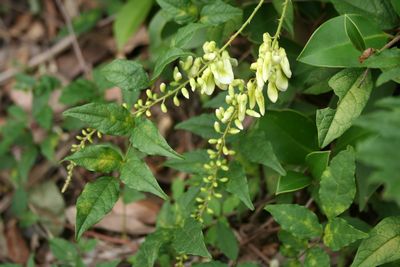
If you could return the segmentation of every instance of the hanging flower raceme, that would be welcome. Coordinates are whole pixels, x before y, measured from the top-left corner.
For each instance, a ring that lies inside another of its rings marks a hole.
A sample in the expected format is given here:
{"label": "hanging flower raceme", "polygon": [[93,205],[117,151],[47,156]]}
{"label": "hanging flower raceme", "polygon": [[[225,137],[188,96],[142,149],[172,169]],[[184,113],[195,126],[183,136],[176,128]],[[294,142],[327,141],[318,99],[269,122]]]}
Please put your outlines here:
{"label": "hanging flower raceme", "polygon": [[267,90],[268,98],[274,103],[278,100],[278,91],[286,91],[288,87],[288,80],[292,75],[289,62],[285,50],[279,47],[278,41],[272,39],[268,33],[263,34],[263,42],[259,48],[259,56],[256,62],[251,65],[251,69],[256,72],[256,87],[251,96],[254,98],[249,101],[252,103],[264,102],[261,99],[264,86],[268,81]]}
{"label": "hanging flower raceme", "polygon": [[203,59],[208,66],[203,72],[201,76],[197,79],[197,83],[198,83],[201,89],[201,93],[204,94],[211,95],[214,91],[216,86],[221,89],[226,90],[233,81],[234,77],[232,66],[237,66],[237,60],[230,57],[228,51],[219,51],[214,41],[206,42],[203,46],[204,54]]}

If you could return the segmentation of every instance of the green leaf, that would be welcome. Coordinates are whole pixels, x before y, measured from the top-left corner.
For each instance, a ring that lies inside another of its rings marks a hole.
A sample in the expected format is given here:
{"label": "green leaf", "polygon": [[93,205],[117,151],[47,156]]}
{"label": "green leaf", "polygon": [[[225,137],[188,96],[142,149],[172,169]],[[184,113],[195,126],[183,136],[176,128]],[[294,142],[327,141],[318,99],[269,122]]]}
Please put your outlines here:
{"label": "green leaf", "polygon": [[[123,90],[134,91],[139,91],[149,86],[149,79],[147,74],[140,63],[134,61],[123,59],[116,59],[101,69],[105,79],[113,84]],[[147,2],[151,3],[151,1],[138,1],[141,2]]]}
{"label": "green leaf", "polygon": [[264,209],[271,213],[275,220],[280,224],[282,228],[295,236],[302,238],[310,238],[318,236],[322,233],[322,226],[319,224],[317,216],[311,211],[306,208],[306,207],[295,204],[277,204],[273,205],[267,205]]}
{"label": "green leaf", "polygon": [[[293,4],[291,0],[289,0],[287,4],[286,12],[284,18],[283,26],[293,38],[294,35],[294,23],[293,25],[294,17],[294,13]],[[283,10],[283,1],[279,0],[273,0],[272,3],[277,12],[281,15]]]}
{"label": "green leaf", "polygon": [[131,132],[131,131],[134,126],[134,120],[129,111],[123,107],[115,103],[102,104],[98,103],[90,103],[85,105],[80,106],[69,109],[63,113],[63,115],[79,119],[85,123],[89,126],[98,130],[103,133],[113,135],[126,135]]}
{"label": "green leaf", "polygon": [[271,142],[274,151],[278,159],[286,163],[293,164],[303,164],[307,154],[318,149],[316,128],[314,122],[299,112],[292,110],[272,111],[268,111],[268,116],[260,117],[258,128],[255,130],[263,134],[261,138]]}
{"label": "green leaf", "polygon": [[216,119],[215,115],[211,113],[209,114],[205,113],[198,116],[192,117],[189,119],[179,123],[174,127],[177,129],[189,131],[200,136],[205,139],[218,138],[219,134],[215,132],[213,125],[216,120]]}
{"label": "green leaf", "polygon": [[329,84],[334,90],[339,99],[336,109],[327,108],[319,110],[317,110],[316,119],[318,131],[318,138],[320,147],[322,148],[326,146],[335,139],[341,136],[344,132],[350,128],[356,118],[360,115],[368,100],[373,86],[370,73],[365,75],[364,71],[353,69],[345,69],[334,76],[330,79]]}
{"label": "green leaf", "polygon": [[164,164],[164,166],[175,169],[182,172],[191,173],[197,173],[201,174],[207,171],[203,168],[203,165],[209,161],[209,156],[206,150],[194,150],[196,151],[188,152],[182,154],[182,159],[168,159]]}
{"label": "green leaf", "polygon": [[159,255],[159,252],[163,245],[169,243],[172,237],[170,229],[157,228],[156,231],[146,236],[145,241],[141,245],[134,257],[133,266],[148,267],[153,267]]}
{"label": "green leaf", "polygon": [[399,17],[400,15],[400,2],[397,0],[391,0],[391,3],[395,11],[398,15]]}
{"label": "green leaf", "polygon": [[[321,25],[313,34],[309,40],[301,53],[298,57],[298,60],[307,64],[322,67],[362,67],[361,63],[358,60],[360,53],[352,44],[345,31],[345,16],[340,16],[329,20]],[[366,19],[357,15],[347,15],[358,27],[362,36],[364,37],[366,47],[377,48],[381,48],[386,42],[387,36],[373,24],[372,24]]]}
{"label": "green leaf", "polygon": [[225,224],[221,222],[218,222],[216,228],[218,239],[217,237],[216,244],[217,248],[223,253],[230,259],[232,260],[236,260],[239,252],[238,242],[231,228],[229,227]]}
{"label": "green leaf", "polygon": [[400,124],[400,97],[388,97],[377,102],[375,105],[385,109],[379,109],[374,112],[368,114],[360,117],[356,122],[356,124],[376,134],[358,143],[357,148],[357,159],[364,164],[373,168],[373,172],[368,179],[369,184],[384,184],[385,190],[383,196],[386,199],[395,201],[400,205],[400,194],[398,193],[400,189],[399,177],[400,171],[400,166],[398,162],[398,155],[400,148],[400,134],[399,130]]}
{"label": "green leaf", "polygon": [[212,261],[210,262],[202,263],[193,265],[193,267],[228,267],[228,265],[218,261]]}
{"label": "green leaf", "polygon": [[201,15],[200,22],[205,23],[203,24],[218,25],[224,23],[231,20],[241,20],[242,16],[242,9],[234,7],[220,0],[216,0],[212,2],[212,4],[205,5],[201,11]]}
{"label": "green leaf", "polygon": [[314,247],[310,249],[307,252],[304,262],[304,267],[327,267],[331,266],[330,264],[330,260],[329,256],[322,248],[318,247]]}
{"label": "green leaf", "polygon": [[315,151],[307,155],[306,159],[306,163],[312,175],[316,180],[320,180],[322,174],[327,167],[329,161],[330,151]]}
{"label": "green leaf", "polygon": [[240,164],[236,162],[232,162],[229,167],[229,171],[225,174],[229,179],[228,183],[227,184],[227,191],[231,193],[236,195],[249,209],[254,210],[254,207],[251,200],[249,192],[248,184],[245,172],[243,168]]}
{"label": "green leaf", "polygon": [[[281,175],[287,175],[285,170],[280,163],[274,152],[271,142],[265,139],[262,133],[255,131],[243,136],[240,140],[237,150],[247,159],[252,162],[264,165],[274,170]],[[254,153],[255,150],[258,153]]]}
{"label": "green leaf", "polygon": [[138,156],[138,152],[133,148],[129,148],[129,150],[123,163],[120,169],[120,179],[129,187],[136,190],[141,191],[153,193],[163,199],[167,199],[168,197],[163,191],[160,187],[156,180],[151,171],[143,160]]}
{"label": "green leaf", "polygon": [[166,66],[172,62],[180,58],[186,57],[192,55],[190,52],[187,52],[180,48],[176,47],[173,47],[168,49],[165,53],[163,53],[157,58],[153,73],[152,80],[153,81],[161,74]]}
{"label": "green leaf", "polygon": [[83,167],[90,171],[108,173],[112,171],[117,170],[120,166],[122,162],[122,158],[121,153],[110,145],[90,145],[80,150],[69,156],[64,159],[65,160],[71,161],[78,165]]}
{"label": "green leaf", "polygon": [[334,5],[335,9],[341,14],[358,14],[373,21],[377,25],[384,29],[390,29],[397,26],[399,21],[388,0],[371,0],[367,1],[359,0],[330,0]]}
{"label": "green leaf", "polygon": [[376,86],[380,86],[385,83],[391,80],[398,81],[399,81],[400,75],[400,67],[396,67],[398,68],[383,69],[382,72],[382,73],[378,78],[376,82]]}
{"label": "green leaf", "polygon": [[355,180],[354,176],[355,172],[355,155],[354,151],[350,146],[346,150],[342,151],[335,156],[331,161],[329,167],[322,173],[319,192],[320,201],[324,212],[329,219],[339,215],[346,210],[347,210],[352,203],[355,196],[356,190]]}
{"label": "green leaf", "polygon": [[400,216],[390,217],[385,218],[373,228],[369,234],[368,238],[364,239],[359,247],[356,255],[351,267],[365,267],[376,266],[380,265],[400,259],[399,246],[400,248]]}
{"label": "green leaf", "polygon": [[70,262],[75,260],[78,256],[77,250],[76,249],[74,245],[70,242],[62,238],[56,238],[58,237],[54,238],[53,238],[49,241],[50,249],[55,258],[63,262]]}
{"label": "green leaf", "polygon": [[181,159],[182,157],[170,147],[164,138],[159,132],[157,128],[150,120],[139,117],[135,119],[136,126],[135,127],[130,138],[132,145],[140,151],[149,155],[159,155],[168,157],[173,158]]}
{"label": "green leaf", "polygon": [[287,171],[287,175],[279,177],[276,193],[277,195],[280,194],[284,193],[293,192],[304,188],[310,185],[312,179],[308,176],[307,176],[302,173],[291,171]]}
{"label": "green leaf", "polygon": [[392,49],[387,49],[379,53],[374,54],[368,58],[363,62],[363,66],[370,68],[391,68],[400,67],[400,49],[398,48],[390,48]]}
{"label": "green leaf", "polygon": [[63,89],[59,101],[64,104],[69,105],[75,105],[81,102],[87,102],[96,100],[100,98],[100,93],[95,83],[91,81],[85,79],[79,78],[71,83]]}
{"label": "green leaf", "polygon": [[76,230],[76,239],[80,239],[80,238],[84,232],[103,218],[111,210],[118,199],[119,195],[119,183],[117,179],[113,177],[108,177],[104,176],[106,177],[97,178],[96,181],[86,184],[81,194],[77,200]]}
{"label": "green leaf", "polygon": [[348,15],[345,15],[345,31],[347,35],[354,47],[358,50],[362,52],[366,49],[366,46],[362,35],[356,24],[354,22]]}
{"label": "green leaf", "polygon": [[[208,25],[206,25],[198,23],[191,23],[181,28],[180,27],[176,34],[172,42],[173,46],[185,49],[193,48],[199,45],[201,45],[196,42],[196,46],[193,47],[192,41],[193,43],[195,36],[196,38],[198,34],[205,34],[205,32],[208,27]],[[203,41],[203,38],[201,38],[201,41]]]}
{"label": "green leaf", "polygon": [[325,227],[323,240],[325,245],[329,247],[334,251],[340,250],[342,248],[360,239],[368,237],[369,235],[355,228],[351,225],[345,220],[339,217],[331,219]]}
{"label": "green leaf", "polygon": [[183,226],[175,229],[174,234],[172,245],[178,254],[183,254],[198,255],[198,256],[210,258],[211,256],[208,251],[205,245],[204,241],[204,237],[202,231],[202,227],[200,223],[192,218],[185,219],[185,221]]}
{"label": "green leaf", "polygon": [[122,49],[131,36],[133,36],[147,16],[153,4],[152,0],[143,1],[141,0],[129,0],[120,10],[116,16],[115,21],[113,25],[113,31],[117,44],[118,50],[122,50]]}
{"label": "green leaf", "polygon": [[198,11],[196,6],[192,5],[190,0],[157,0],[157,2],[161,7],[168,15],[169,17],[173,19],[179,24],[184,24],[195,21],[197,19]]}

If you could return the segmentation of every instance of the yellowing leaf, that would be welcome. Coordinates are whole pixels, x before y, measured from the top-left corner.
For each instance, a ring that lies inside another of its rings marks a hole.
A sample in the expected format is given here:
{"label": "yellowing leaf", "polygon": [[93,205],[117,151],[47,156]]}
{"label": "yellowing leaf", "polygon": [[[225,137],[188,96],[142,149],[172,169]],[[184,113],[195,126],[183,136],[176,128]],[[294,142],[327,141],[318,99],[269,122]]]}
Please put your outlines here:
{"label": "yellowing leaf", "polygon": [[360,239],[368,237],[369,235],[355,228],[351,225],[345,220],[339,217],[331,219],[325,227],[323,240],[325,245],[329,247],[334,251],[340,250],[342,248]]}
{"label": "yellowing leaf", "polygon": [[119,195],[119,184],[118,180],[113,177],[101,177],[95,181],[87,184],[79,197],[77,201],[76,230],[76,239],[79,239],[84,232],[104,217],[111,210],[118,199]]}
{"label": "yellowing leaf", "polygon": [[311,211],[305,207],[295,204],[277,204],[273,205],[267,205],[264,209],[271,213],[275,220],[280,224],[282,228],[295,236],[302,238],[308,238],[315,237],[320,235],[322,231],[322,226],[319,224],[317,216]]}
{"label": "yellowing leaf", "polygon": [[118,169],[122,161],[122,157],[119,151],[111,146],[107,145],[91,145],[84,148],[65,158],[64,160],[68,160],[73,162],[80,166],[85,167],[87,170],[99,172],[108,173],[114,170]]}
{"label": "yellowing leaf", "polygon": [[367,267],[376,266],[391,262],[400,259],[400,255],[399,251],[400,245],[400,217],[397,216],[385,218],[373,228],[369,234],[369,237],[363,240],[357,251],[357,253],[351,267]]}

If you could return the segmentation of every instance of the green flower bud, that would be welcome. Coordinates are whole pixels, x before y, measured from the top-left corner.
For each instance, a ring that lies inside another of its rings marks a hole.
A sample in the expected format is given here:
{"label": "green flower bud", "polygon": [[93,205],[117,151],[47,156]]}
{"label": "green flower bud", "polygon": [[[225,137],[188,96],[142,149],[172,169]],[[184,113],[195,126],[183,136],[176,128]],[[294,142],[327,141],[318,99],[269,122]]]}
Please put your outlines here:
{"label": "green flower bud", "polygon": [[189,99],[189,92],[188,91],[184,86],[181,90],[182,95],[187,99]]}
{"label": "green flower bud", "polygon": [[146,92],[147,97],[151,99],[153,98],[153,97],[152,93],[150,89],[147,89]]}
{"label": "green flower bud", "polygon": [[175,81],[180,81],[182,79],[182,75],[179,70],[178,67],[176,67],[174,68],[173,77]]}
{"label": "green flower bud", "polygon": [[196,82],[194,78],[190,78],[189,82],[190,84],[191,90],[194,92],[195,91],[197,86]]}
{"label": "green flower bud", "polygon": [[173,102],[175,106],[179,107],[180,106],[180,102],[177,96],[175,95],[173,98]]}
{"label": "green flower bud", "polygon": [[220,125],[219,122],[214,122],[214,128],[217,133],[220,133],[221,131]]}
{"label": "green flower bud", "polygon": [[167,113],[167,111],[168,111],[166,106],[165,103],[162,103],[161,106],[161,110],[163,113]]}
{"label": "green flower bud", "polygon": [[161,83],[160,86],[160,90],[163,94],[166,90],[166,84],[165,83]]}

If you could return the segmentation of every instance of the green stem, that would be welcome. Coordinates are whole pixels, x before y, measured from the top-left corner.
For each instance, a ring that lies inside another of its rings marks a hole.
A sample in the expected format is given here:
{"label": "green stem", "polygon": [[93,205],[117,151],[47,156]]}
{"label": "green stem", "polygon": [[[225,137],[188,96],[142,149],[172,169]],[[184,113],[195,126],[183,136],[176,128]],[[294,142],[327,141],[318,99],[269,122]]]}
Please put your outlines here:
{"label": "green stem", "polygon": [[[168,93],[157,99],[148,105],[146,105],[139,109],[133,112],[132,115],[137,115],[137,114],[146,112],[149,109],[156,104],[162,101],[164,101],[169,97],[177,93],[185,86],[189,83],[189,79],[184,82],[176,88],[168,92]],[[260,0],[259,2],[253,11],[248,18],[243,24],[230,38],[224,45],[224,46],[219,49],[219,53],[225,50],[233,41],[245,28],[251,21],[254,17],[257,12],[263,4],[264,0]],[[195,78],[200,76],[203,71],[208,67],[208,64],[207,64],[201,68]]]}
{"label": "green stem", "polygon": [[246,27],[251,21],[255,15],[262,5],[264,1],[265,0],[260,0],[259,2],[253,11],[248,18],[243,24],[239,30],[233,35],[230,38],[220,50],[219,50],[220,52],[226,49],[233,41]]}
{"label": "green stem", "polygon": [[289,0],[285,0],[285,2],[283,4],[282,13],[280,18],[279,19],[279,23],[277,29],[273,38],[272,48],[274,48],[278,39],[279,39],[280,34],[283,24],[286,13],[287,8]]}

